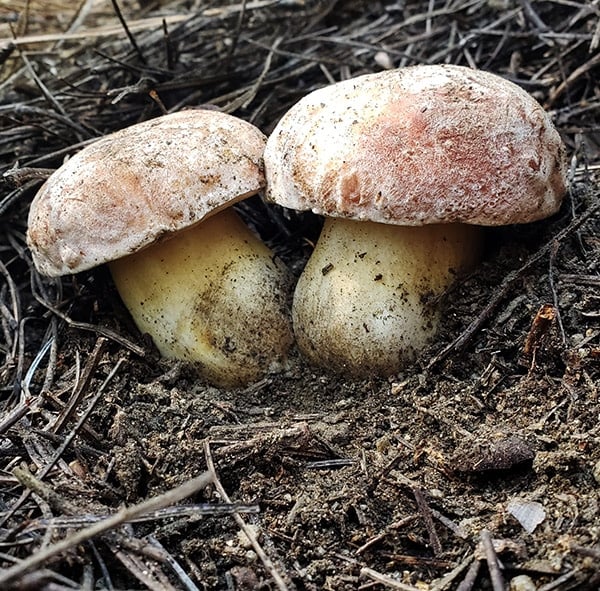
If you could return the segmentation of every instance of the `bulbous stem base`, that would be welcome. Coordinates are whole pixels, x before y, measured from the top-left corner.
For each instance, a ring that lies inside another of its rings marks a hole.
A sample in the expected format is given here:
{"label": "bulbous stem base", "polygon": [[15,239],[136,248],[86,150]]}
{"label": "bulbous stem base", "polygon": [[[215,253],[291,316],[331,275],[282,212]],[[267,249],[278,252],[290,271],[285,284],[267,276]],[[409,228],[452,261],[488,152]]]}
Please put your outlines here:
{"label": "bulbous stem base", "polygon": [[119,293],[140,330],[150,335],[163,356],[191,362],[206,379],[219,386],[245,385],[281,368],[293,340],[288,304],[291,281],[287,270],[237,216],[232,209],[227,209],[172,237],[110,264],[110,269]]}
{"label": "bulbous stem base", "polygon": [[420,350],[429,343],[437,331],[440,319],[440,297],[459,273],[470,267],[480,256],[480,228],[461,224],[451,224],[408,227],[334,219],[327,219],[315,249],[298,282],[294,296],[292,312],[295,335],[300,350],[313,364],[355,377],[390,376],[414,360]]}

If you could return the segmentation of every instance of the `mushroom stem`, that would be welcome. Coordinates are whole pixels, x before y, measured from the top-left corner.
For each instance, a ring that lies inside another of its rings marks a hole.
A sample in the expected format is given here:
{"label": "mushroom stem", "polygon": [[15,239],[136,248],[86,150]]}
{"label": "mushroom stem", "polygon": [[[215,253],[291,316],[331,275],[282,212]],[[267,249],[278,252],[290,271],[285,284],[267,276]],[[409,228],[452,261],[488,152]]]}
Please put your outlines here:
{"label": "mushroom stem", "polygon": [[162,355],[190,362],[211,382],[221,386],[244,385],[281,368],[293,339],[287,308],[290,280],[286,269],[230,208],[222,211],[194,226],[126,257],[108,263],[117,288],[139,329],[151,336]]}
{"label": "mushroom stem", "polygon": [[294,296],[292,312],[295,335],[299,349],[314,364],[358,377],[389,376],[414,359],[419,351],[431,340],[439,325],[441,313],[439,299],[458,274],[475,263],[480,253],[480,228],[462,224],[446,224],[406,227],[328,218],[315,248],[298,282]]}

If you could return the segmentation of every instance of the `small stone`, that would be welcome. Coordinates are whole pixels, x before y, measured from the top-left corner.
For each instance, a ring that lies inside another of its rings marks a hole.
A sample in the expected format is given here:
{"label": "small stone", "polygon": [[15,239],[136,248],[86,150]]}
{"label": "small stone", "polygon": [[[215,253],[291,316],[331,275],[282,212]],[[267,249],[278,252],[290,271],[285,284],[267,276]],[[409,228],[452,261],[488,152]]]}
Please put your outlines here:
{"label": "small stone", "polygon": [[509,587],[510,591],[536,591],[536,586],[533,581],[529,576],[525,575],[518,575],[510,580]]}
{"label": "small stone", "polygon": [[395,67],[393,61],[391,57],[387,52],[383,51],[379,51],[374,55],[374,60],[377,65],[384,69],[389,70],[393,69]]}

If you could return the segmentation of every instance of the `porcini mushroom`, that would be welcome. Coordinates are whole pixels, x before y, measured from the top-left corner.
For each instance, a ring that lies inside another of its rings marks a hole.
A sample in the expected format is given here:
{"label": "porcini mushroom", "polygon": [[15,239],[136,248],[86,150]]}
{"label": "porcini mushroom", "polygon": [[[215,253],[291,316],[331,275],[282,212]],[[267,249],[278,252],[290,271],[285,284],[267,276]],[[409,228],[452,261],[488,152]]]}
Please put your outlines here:
{"label": "porcini mushroom", "polygon": [[299,349],[312,363],[360,377],[393,374],[409,362],[435,335],[440,319],[439,298],[458,274],[471,266],[480,255],[480,226],[533,222],[557,211],[566,189],[565,147],[544,109],[524,90],[499,76],[458,66],[413,66],[412,67],[357,77],[317,90],[303,98],[285,114],[268,139],[265,155],[268,199],[288,208],[313,211],[326,217],[321,236],[298,282],[292,306],[293,325]]}
{"label": "porcini mushroom", "polygon": [[77,273],[107,262],[119,293],[141,331],[150,334],[162,355],[194,363],[202,375],[219,386],[243,385],[281,367],[293,339],[288,310],[289,278],[287,270],[239,218],[230,206],[260,191],[264,187],[263,152],[266,138],[256,127],[238,118],[213,110],[188,110],[139,123],[102,138],[73,156],[48,179],[31,203],[27,238],[35,265],[42,275],[55,276]]}

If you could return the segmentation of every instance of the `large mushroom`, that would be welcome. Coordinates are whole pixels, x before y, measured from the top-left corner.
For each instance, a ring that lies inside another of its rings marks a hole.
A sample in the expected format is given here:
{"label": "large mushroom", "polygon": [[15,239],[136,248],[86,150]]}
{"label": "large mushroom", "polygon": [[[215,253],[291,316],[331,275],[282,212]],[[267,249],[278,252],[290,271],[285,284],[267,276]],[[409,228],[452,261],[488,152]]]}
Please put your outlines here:
{"label": "large mushroom", "polygon": [[293,339],[288,309],[290,283],[287,270],[239,218],[230,206],[260,191],[264,187],[263,152],[266,138],[256,127],[242,120],[214,110],[187,110],[137,124],[102,138],[73,156],[48,179],[31,203],[27,240],[37,269],[46,276],[73,274],[107,263],[120,295],[141,331],[150,334],[162,355],[193,363],[208,380],[221,386],[244,385],[282,367]]}
{"label": "large mushroom", "polygon": [[360,377],[393,374],[413,359],[435,334],[440,322],[440,297],[458,275],[480,258],[480,227],[530,222],[556,213],[566,189],[565,148],[547,113],[527,92],[499,76],[458,66],[440,65],[412,67],[357,77],[320,89],[304,97],[284,115],[267,142],[265,161],[268,199],[288,208],[311,211],[326,216],[321,236],[298,282],[291,310],[298,348],[312,363]]}

